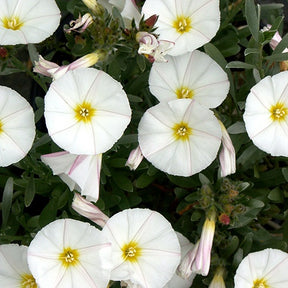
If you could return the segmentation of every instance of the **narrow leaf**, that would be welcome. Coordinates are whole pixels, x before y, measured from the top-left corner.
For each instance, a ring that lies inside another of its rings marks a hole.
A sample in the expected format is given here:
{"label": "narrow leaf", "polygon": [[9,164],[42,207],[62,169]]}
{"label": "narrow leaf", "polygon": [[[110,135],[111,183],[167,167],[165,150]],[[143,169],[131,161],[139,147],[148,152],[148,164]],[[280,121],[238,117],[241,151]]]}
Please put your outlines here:
{"label": "narrow leaf", "polygon": [[13,195],[13,188],[14,182],[12,177],[9,177],[6,182],[3,193],[2,202],[2,225],[4,228],[7,224],[11,208]]}
{"label": "narrow leaf", "polygon": [[245,14],[247,21],[248,27],[254,39],[258,42],[259,35],[258,32],[259,31],[258,18],[255,5],[254,0],[246,0],[245,3]]}

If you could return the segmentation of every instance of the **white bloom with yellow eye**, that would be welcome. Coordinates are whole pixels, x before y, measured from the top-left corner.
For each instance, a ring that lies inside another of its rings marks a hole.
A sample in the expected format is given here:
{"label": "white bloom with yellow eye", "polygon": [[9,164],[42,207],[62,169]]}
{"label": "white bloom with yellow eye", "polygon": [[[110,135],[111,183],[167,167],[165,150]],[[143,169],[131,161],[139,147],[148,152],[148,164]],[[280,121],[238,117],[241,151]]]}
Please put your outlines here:
{"label": "white bloom with yellow eye", "polygon": [[59,25],[60,21],[60,11],[55,1],[53,0],[31,0],[27,1],[17,0],[0,0],[1,7],[0,12],[0,45],[9,45],[33,43],[37,43],[41,42],[53,34]]}
{"label": "white bloom with yellow eye", "polygon": [[145,158],[153,164],[158,169],[172,175],[188,177],[199,172],[209,166],[216,157],[221,143],[221,138],[222,134],[219,122],[211,110],[195,101],[190,99],[179,99],[167,102],[162,102],[148,109],[141,118],[138,129],[138,139],[141,151]]}
{"label": "white bloom with yellow eye", "polygon": [[255,85],[251,90],[246,100],[245,112],[243,116],[248,135],[255,145],[260,149],[274,156],[288,156],[288,147],[287,143],[288,139],[288,71],[284,71],[273,76],[267,76]]}
{"label": "white bloom with yellow eye", "polygon": [[288,266],[288,253],[281,251],[282,250],[268,248],[261,251],[250,253],[242,260],[237,270],[234,278],[235,288],[284,288],[288,287],[288,276],[287,272]]}
{"label": "white bloom with yellow eye", "polygon": [[160,63],[154,62],[150,71],[149,80],[149,88],[152,94],[160,101],[167,101],[185,98],[194,99],[199,103],[209,108],[214,108],[218,106],[223,102],[227,95],[229,90],[229,83],[227,75],[219,65],[208,55],[202,52],[196,50],[179,56],[166,56],[168,63]]}
{"label": "white bloom with yellow eye", "polygon": [[11,287],[32,288],[36,288],[38,287],[33,276],[30,271],[27,262],[27,252],[28,246],[20,246],[17,244],[5,244],[0,246],[0,279],[1,287]]}
{"label": "white bloom with yellow eye", "polygon": [[113,268],[111,274],[111,279],[116,281],[120,280],[125,281],[128,287],[157,288],[161,288],[172,278],[179,263],[181,254],[180,247],[177,236],[170,223],[158,212],[147,209],[137,209],[128,209],[114,215],[108,220],[102,231],[112,244],[112,250]]}
{"label": "white bloom with yellow eye", "polygon": [[38,284],[42,288],[65,288],[69,287],[80,288],[84,287],[91,288],[106,288],[110,279],[111,265],[111,245],[100,231],[96,228],[87,223],[71,219],[59,219],[42,228],[31,242],[28,249],[28,264],[32,273]]}
{"label": "white bloom with yellow eye", "polygon": [[0,166],[7,166],[17,162],[24,158],[31,148],[35,137],[35,130],[34,113],[32,108],[25,98],[10,88],[4,86],[0,86]]}
{"label": "white bloom with yellow eye", "polygon": [[93,68],[80,68],[69,71],[52,83],[45,97],[45,109],[44,114],[48,131],[49,134],[55,143],[63,149],[73,154],[83,154],[90,155],[103,153],[111,148],[116,141],[120,138],[130,121],[131,115],[131,111],[127,96],[120,83],[104,72]]}
{"label": "white bloom with yellow eye", "polygon": [[209,42],[216,34],[220,25],[220,17],[219,0],[199,0],[195,1],[187,0],[178,1],[174,0],[146,0],[142,8],[142,13],[146,19],[153,15],[159,15],[158,19],[155,25],[156,29],[154,33],[159,34],[158,40],[167,40],[175,43],[175,45],[172,49],[168,51],[168,54],[173,55],[179,55],[196,49]]}

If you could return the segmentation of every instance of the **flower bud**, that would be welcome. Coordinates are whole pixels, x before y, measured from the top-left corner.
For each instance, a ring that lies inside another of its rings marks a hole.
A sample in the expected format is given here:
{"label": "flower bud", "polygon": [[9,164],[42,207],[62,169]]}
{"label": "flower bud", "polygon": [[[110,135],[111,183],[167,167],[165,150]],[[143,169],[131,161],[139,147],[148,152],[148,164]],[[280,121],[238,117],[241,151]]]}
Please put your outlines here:
{"label": "flower bud", "polygon": [[136,170],[137,168],[140,164],[143,159],[143,155],[139,146],[137,148],[132,150],[130,153],[128,158],[125,164],[126,167],[127,165],[130,169],[131,170]]}
{"label": "flower bud", "polygon": [[222,122],[218,120],[220,124],[222,135],[222,140],[221,138],[222,144],[222,148],[219,155],[220,164],[221,172],[221,177],[224,177],[231,174],[235,173],[236,169],[236,156],[234,147],[230,137],[225,127]]}
{"label": "flower bud", "polygon": [[74,197],[72,204],[72,208],[76,211],[81,215],[89,219],[98,225],[103,228],[107,221],[108,221],[109,217],[102,212],[99,208],[90,202],[85,199],[85,198],[80,196],[80,194],[76,193],[75,192]]}

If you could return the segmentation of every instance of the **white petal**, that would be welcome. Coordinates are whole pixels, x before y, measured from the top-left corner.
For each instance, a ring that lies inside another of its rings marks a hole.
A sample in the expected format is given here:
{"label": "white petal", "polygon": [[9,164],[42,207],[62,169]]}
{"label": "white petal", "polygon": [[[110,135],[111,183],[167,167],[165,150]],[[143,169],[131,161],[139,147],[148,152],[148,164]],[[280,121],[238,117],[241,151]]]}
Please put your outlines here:
{"label": "white petal", "polygon": [[191,53],[187,53],[178,57],[167,56],[168,63],[158,63],[154,62],[151,69],[149,77],[149,87],[152,94],[160,101],[168,101],[177,99],[176,91],[182,87],[189,88],[193,93],[193,99],[194,99],[201,104],[209,108],[214,108],[220,105],[226,97],[229,90],[229,83],[227,75],[217,63],[205,53],[196,50]]}
{"label": "white petal", "polygon": [[28,267],[27,260],[27,252],[28,246],[20,246],[16,244],[5,244],[0,246],[0,282],[2,287],[9,288],[20,287],[22,279],[22,275],[32,275]]}
{"label": "white petal", "polygon": [[[106,288],[110,277],[111,262],[111,247],[99,230],[87,223],[82,222],[70,219],[60,219],[49,224],[40,230],[30,244],[28,251],[28,264],[37,282],[40,286],[49,288],[56,287],[101,287]],[[64,266],[58,256],[63,252],[65,248],[69,248],[73,250],[77,250],[79,254],[78,261],[75,265]]]}
{"label": "white petal", "polygon": [[51,35],[57,28],[60,22],[60,11],[54,0],[32,0],[28,1],[14,0],[13,1],[7,0],[3,0],[1,6],[0,19],[18,17],[19,21],[24,24],[19,29],[15,30],[4,27],[3,22],[0,22],[0,44],[5,45],[9,45],[33,43],[37,43],[41,42]]}
{"label": "white petal", "polygon": [[[127,97],[120,84],[109,75],[94,68],[85,68],[73,70],[68,72],[60,78],[54,81],[49,89],[45,98],[45,111],[44,113],[48,132],[57,145],[73,154],[99,154],[104,152],[111,148],[116,141],[120,138],[130,121],[131,111]],[[87,123],[76,118],[74,109],[79,105],[83,104],[84,102],[89,103],[94,110],[95,108],[95,113]]]}
{"label": "white petal", "polygon": [[[142,8],[142,12],[145,16],[146,19],[155,14],[159,16],[158,20],[155,25],[157,34],[159,34],[159,39],[175,42],[175,46],[167,53],[171,55],[179,55],[196,49],[208,42],[215,36],[220,24],[220,19],[219,0],[205,0],[193,1],[185,0],[181,1],[163,0],[158,1],[150,0],[146,0]],[[182,16],[191,20],[191,29],[183,33],[178,32],[173,26],[177,18]]]}
{"label": "white petal", "polygon": [[[116,280],[129,280],[146,288],[159,287],[163,287],[171,278],[175,272],[180,260],[180,246],[176,234],[172,228],[170,223],[161,215],[157,212],[146,209],[128,209],[114,215],[108,220],[102,231],[112,243],[114,271],[112,269],[111,279]],[[123,251],[121,250],[125,245],[130,243],[131,241],[137,243],[137,247],[141,248],[141,253],[137,258],[135,262],[130,262],[122,257]]]}
{"label": "white petal", "polygon": [[256,146],[262,150],[274,156],[288,156],[288,148],[285,144],[288,140],[288,119],[287,114],[284,120],[278,121],[272,119],[270,109],[278,103],[282,103],[288,109],[288,99],[287,95],[288,85],[288,72],[286,71],[278,74],[272,77],[268,76],[263,79],[252,88],[246,100],[245,112],[243,117],[248,135]]}
{"label": "white petal", "polygon": [[[188,99],[179,99],[168,102],[162,102],[146,111],[143,116],[139,124],[138,131],[138,138],[140,147],[143,154],[156,168],[173,175],[184,176],[190,176],[201,171],[211,164],[216,157],[221,141],[221,129],[217,119],[209,109],[199,104],[195,101]],[[177,140],[174,135],[173,126],[182,122],[183,121],[192,129],[192,133],[187,140]]]}
{"label": "white petal", "polygon": [[33,110],[29,103],[20,95],[16,91],[4,86],[0,86],[0,123],[2,124],[0,134],[0,166],[6,166],[19,161],[26,156],[33,143],[35,135],[34,115]]}
{"label": "white petal", "polygon": [[259,280],[265,280],[267,285],[270,287],[282,288],[287,287],[288,279],[287,273],[288,259],[288,254],[280,250],[274,249],[269,249],[264,250],[248,254],[242,261],[237,269],[236,274],[234,280],[235,284],[235,288],[247,288],[253,286],[254,281]]}

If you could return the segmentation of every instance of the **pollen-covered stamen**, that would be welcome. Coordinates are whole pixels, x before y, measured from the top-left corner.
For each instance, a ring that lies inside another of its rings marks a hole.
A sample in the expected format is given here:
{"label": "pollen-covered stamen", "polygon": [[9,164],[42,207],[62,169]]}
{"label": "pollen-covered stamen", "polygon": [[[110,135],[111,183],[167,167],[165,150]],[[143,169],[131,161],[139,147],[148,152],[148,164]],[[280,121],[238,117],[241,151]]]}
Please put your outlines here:
{"label": "pollen-covered stamen", "polygon": [[177,141],[178,140],[184,140],[182,141],[188,140],[190,135],[192,134],[192,130],[188,125],[188,124],[184,122],[180,122],[182,123],[176,124],[174,125],[173,130],[174,133],[173,134]]}
{"label": "pollen-covered stamen", "polygon": [[78,261],[79,256],[79,252],[77,250],[69,248],[65,248],[61,254],[59,256],[59,260],[61,260],[63,266],[67,267],[72,265],[74,266],[78,264],[79,260]]}
{"label": "pollen-covered stamen", "polygon": [[132,241],[127,244],[124,245],[121,250],[122,250],[122,257],[126,262],[126,260],[132,262],[136,262],[138,258],[141,254],[141,249],[136,242]]}
{"label": "pollen-covered stamen", "polygon": [[181,87],[177,89],[176,89],[175,93],[176,93],[178,99],[189,99],[193,98],[194,94],[193,90],[190,89],[186,87]]}
{"label": "pollen-covered stamen", "polygon": [[263,279],[258,279],[253,282],[253,287],[251,288],[271,288],[269,287],[271,286],[267,285],[266,280],[262,278]]}
{"label": "pollen-covered stamen", "polygon": [[5,17],[2,19],[3,27],[7,29],[15,30],[19,30],[23,24],[20,20],[19,17],[15,16],[11,16],[13,17]]}
{"label": "pollen-covered stamen", "polygon": [[177,32],[182,34],[191,30],[192,26],[191,25],[191,21],[190,17],[186,17],[186,16],[181,15],[177,17],[177,19],[173,22],[173,26],[177,31]]}
{"label": "pollen-covered stamen", "polygon": [[37,285],[34,278],[31,274],[24,274],[20,276],[22,277],[21,285],[21,288],[37,288]]}
{"label": "pollen-covered stamen", "polygon": [[75,119],[76,117],[77,121],[82,121],[86,123],[91,121],[92,118],[95,114],[96,113],[96,109],[92,107],[91,103],[87,102],[83,102],[82,104],[78,104],[74,109],[75,115]]}
{"label": "pollen-covered stamen", "polygon": [[272,106],[270,109],[270,113],[271,113],[270,117],[271,117],[273,121],[281,121],[285,120],[285,119],[288,114],[288,108],[282,103],[277,103],[277,104]]}

